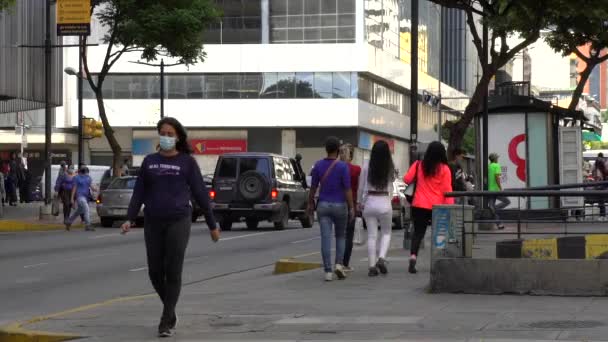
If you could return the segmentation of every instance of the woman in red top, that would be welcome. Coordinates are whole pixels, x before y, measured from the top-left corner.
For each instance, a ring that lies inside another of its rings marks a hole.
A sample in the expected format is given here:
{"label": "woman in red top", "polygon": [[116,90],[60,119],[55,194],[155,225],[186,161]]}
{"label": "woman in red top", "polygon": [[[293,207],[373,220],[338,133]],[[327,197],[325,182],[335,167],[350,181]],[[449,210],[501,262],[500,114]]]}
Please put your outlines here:
{"label": "woman in red top", "polygon": [[[352,144],[345,144],[340,147],[340,159],[347,163],[350,173],[351,187],[355,208],[358,206],[356,201],[359,183],[359,179],[361,172],[361,167],[351,164],[354,156],[354,148]],[[353,268],[349,266],[352,253],[355,224],[355,218],[347,223],[346,234],[346,240],[343,264],[347,272],[352,272]]]}
{"label": "woman in red top", "polygon": [[409,264],[409,273],[417,273],[416,267],[417,256],[421,241],[423,240],[428,226],[431,224],[432,216],[432,206],[438,204],[454,204],[454,199],[445,197],[445,192],[452,192],[452,177],[447,158],[446,150],[442,143],[435,141],[429,145],[422,161],[415,162],[404,177],[404,183],[409,184],[416,183],[416,185],[412,207],[412,217],[414,225],[414,233],[411,246],[411,254]]}

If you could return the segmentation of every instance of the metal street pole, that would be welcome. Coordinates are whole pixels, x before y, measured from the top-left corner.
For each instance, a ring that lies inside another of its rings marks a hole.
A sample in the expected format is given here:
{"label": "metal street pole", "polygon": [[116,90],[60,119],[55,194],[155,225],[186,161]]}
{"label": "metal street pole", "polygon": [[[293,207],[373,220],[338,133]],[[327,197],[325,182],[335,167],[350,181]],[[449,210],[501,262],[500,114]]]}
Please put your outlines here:
{"label": "metal street pole", "polygon": [[45,116],[45,184],[45,204],[50,204],[52,196],[51,191],[51,165],[52,161],[51,154],[52,121],[51,102],[51,69],[52,65],[51,46],[51,0],[46,0],[46,23],[45,46]]}
{"label": "metal street pole", "polygon": [[442,79],[444,68],[443,62],[444,62],[443,54],[444,36],[443,8],[441,6],[440,10],[440,45],[439,49],[440,63],[440,68],[438,84],[438,94],[439,98],[438,107],[438,124],[437,128],[438,136],[438,141],[441,142],[442,140],[442,95],[441,91]]}
{"label": "metal street pole", "polygon": [[411,22],[411,82],[410,90],[411,88],[410,104],[411,108],[410,125],[410,165],[416,160],[417,144],[418,122],[418,41],[419,9],[419,0],[411,0],[411,11],[412,15]]}
{"label": "metal street pole", "polygon": [[[482,140],[482,156],[483,190],[488,191],[488,159],[489,155],[488,146],[489,148],[488,139],[488,89],[486,88],[484,92],[483,107]],[[483,28],[483,68],[486,68],[488,64],[488,41],[489,37],[488,26],[484,21]],[[487,199],[483,197],[484,203],[484,208],[487,207]]]}
{"label": "metal street pole", "polygon": [[160,118],[163,119],[164,117],[164,98],[165,94],[164,87],[165,89],[164,80],[164,69],[165,65],[164,63],[164,59],[161,59],[160,68]]}
{"label": "metal street pole", "polygon": [[83,44],[84,40],[83,40],[82,36],[79,36],[79,65],[77,81],[78,103],[78,164],[84,163],[84,156],[83,127],[82,123],[83,119],[83,55]]}

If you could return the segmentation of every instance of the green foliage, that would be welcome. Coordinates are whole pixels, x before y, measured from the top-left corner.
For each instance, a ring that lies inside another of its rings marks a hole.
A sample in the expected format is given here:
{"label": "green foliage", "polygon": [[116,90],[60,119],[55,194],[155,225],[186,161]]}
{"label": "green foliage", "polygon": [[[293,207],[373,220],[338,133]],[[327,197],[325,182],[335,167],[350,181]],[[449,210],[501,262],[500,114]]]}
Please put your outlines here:
{"label": "green foliage", "polygon": [[608,47],[608,0],[587,0],[585,1],[558,1],[552,12],[550,20],[551,24],[549,33],[545,38],[546,42],[556,51],[561,53],[565,56],[575,53],[580,52],[579,47],[590,43],[594,49],[602,49]]}
{"label": "green foliage", "polygon": [[603,110],[601,113],[601,119],[603,123],[608,123],[608,110]]}
{"label": "green foliage", "polygon": [[597,141],[593,141],[591,142],[587,142],[590,148],[588,148],[594,150],[603,149],[608,149],[608,142]]}
{"label": "green foliage", "polygon": [[205,28],[219,17],[220,13],[211,0],[102,0],[94,2],[93,6],[98,6],[97,17],[104,26],[108,27],[109,31],[104,39],[104,43],[123,47],[129,49],[137,49],[142,53],[141,58],[147,61],[156,60],[159,55],[179,59],[180,63],[191,64],[204,60],[205,55],[203,48],[203,33]]}
{"label": "green foliage", "polygon": [[15,5],[16,1],[17,0],[0,0],[0,12],[11,7]]}
{"label": "green foliage", "polygon": [[[463,137],[463,139],[460,147],[468,154],[475,154],[476,148],[476,138],[475,131],[474,127],[469,127]],[[456,121],[449,121],[443,124],[442,131],[442,139],[446,141],[450,141],[451,128]],[[437,124],[435,124],[434,127],[435,133],[437,130]]]}

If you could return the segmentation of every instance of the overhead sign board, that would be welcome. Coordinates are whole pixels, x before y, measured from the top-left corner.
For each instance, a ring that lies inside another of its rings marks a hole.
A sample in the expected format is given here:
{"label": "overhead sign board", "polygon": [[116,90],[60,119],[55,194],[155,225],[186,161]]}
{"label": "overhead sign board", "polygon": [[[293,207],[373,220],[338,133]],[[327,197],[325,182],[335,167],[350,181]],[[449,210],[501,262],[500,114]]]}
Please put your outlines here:
{"label": "overhead sign board", "polygon": [[57,36],[86,36],[90,35],[91,7],[91,0],[58,0],[56,8],[57,18]]}

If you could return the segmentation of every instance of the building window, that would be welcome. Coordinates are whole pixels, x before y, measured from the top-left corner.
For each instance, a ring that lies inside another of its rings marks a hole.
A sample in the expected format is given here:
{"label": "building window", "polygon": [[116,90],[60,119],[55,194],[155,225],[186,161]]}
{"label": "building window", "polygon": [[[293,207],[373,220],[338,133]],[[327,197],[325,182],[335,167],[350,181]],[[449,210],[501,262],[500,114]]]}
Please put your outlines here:
{"label": "building window", "polygon": [[[262,73],[174,74],[165,75],[165,99],[272,99],[280,98],[287,99],[300,98],[304,99],[317,98],[357,98],[359,88],[366,89],[365,85],[361,86],[357,84],[358,77],[356,72],[319,72],[277,73]],[[152,74],[109,74],[106,78],[103,85],[103,94],[105,99],[160,99],[160,77]],[[84,99],[94,99],[95,95],[85,82]]]}
{"label": "building window", "polygon": [[271,43],[355,43],[355,0],[271,0],[270,7]]}
{"label": "building window", "polygon": [[261,43],[261,2],[248,0],[215,0],[215,5],[223,11],[223,17],[209,27],[204,33],[205,43],[208,44],[257,44]]}

